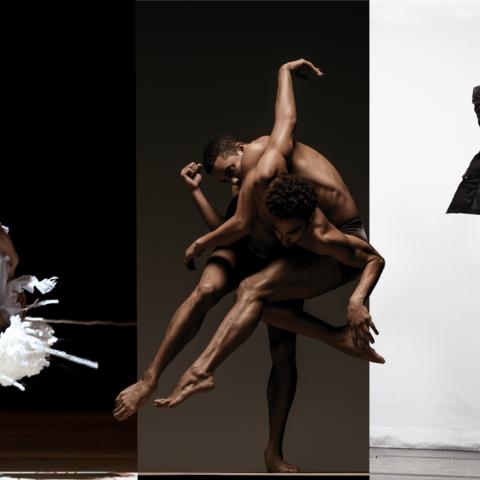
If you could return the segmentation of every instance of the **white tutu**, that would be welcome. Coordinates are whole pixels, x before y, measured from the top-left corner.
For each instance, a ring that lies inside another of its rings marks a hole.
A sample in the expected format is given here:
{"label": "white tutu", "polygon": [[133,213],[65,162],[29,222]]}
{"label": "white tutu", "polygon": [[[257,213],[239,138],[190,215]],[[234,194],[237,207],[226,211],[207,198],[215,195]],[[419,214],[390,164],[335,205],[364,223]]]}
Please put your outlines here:
{"label": "white tutu", "polygon": [[0,308],[10,321],[10,325],[0,336],[0,386],[14,386],[23,391],[25,387],[17,382],[23,378],[36,375],[49,364],[48,356],[53,355],[93,368],[99,368],[97,363],[53,349],[52,345],[57,341],[52,327],[42,319],[36,319],[30,318],[26,321],[22,321],[21,315],[33,308],[59,302],[52,299],[40,301],[36,300],[31,304],[23,307],[18,300],[18,295],[24,291],[31,293],[36,289],[42,294],[50,292],[56,285],[57,277],[46,278],[40,281],[34,276],[22,276],[12,280],[8,281],[9,267],[9,258],[0,253]]}
{"label": "white tutu", "polygon": [[49,366],[48,355],[48,350],[57,340],[51,327],[44,322],[33,322],[25,321],[23,323],[19,315],[10,316],[10,325],[4,333],[0,334],[0,385],[5,386],[15,385],[16,381],[26,377],[30,377],[39,373],[44,368]]}

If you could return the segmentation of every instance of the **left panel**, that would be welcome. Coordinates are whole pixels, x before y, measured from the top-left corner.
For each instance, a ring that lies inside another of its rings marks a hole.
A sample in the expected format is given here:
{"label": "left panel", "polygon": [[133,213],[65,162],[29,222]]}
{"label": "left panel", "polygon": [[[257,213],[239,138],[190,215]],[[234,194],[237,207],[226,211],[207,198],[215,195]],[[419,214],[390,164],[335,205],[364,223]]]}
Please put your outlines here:
{"label": "left panel", "polygon": [[[117,423],[112,416],[115,395],[136,377],[136,295],[135,182],[133,2],[117,3],[111,7],[87,4],[41,4],[26,8],[10,5],[8,18],[11,29],[5,62],[12,108],[6,115],[9,120],[7,140],[11,145],[1,163],[0,222],[9,228],[9,234],[20,261],[10,278],[3,278],[4,292],[13,278],[34,274],[39,280],[58,276],[57,286],[50,292],[26,291],[27,305],[38,299],[58,299],[59,303],[19,313],[22,321],[16,336],[5,337],[8,325],[3,326],[0,370],[9,368],[0,388],[0,472],[136,471],[136,420]],[[98,363],[98,369],[59,357],[56,352],[42,350],[40,330],[58,339],[47,347]],[[36,348],[39,357],[47,357],[40,372],[36,372],[30,348]],[[20,371],[24,360],[32,366],[30,378]],[[8,386],[8,379],[13,377],[17,384]]]}

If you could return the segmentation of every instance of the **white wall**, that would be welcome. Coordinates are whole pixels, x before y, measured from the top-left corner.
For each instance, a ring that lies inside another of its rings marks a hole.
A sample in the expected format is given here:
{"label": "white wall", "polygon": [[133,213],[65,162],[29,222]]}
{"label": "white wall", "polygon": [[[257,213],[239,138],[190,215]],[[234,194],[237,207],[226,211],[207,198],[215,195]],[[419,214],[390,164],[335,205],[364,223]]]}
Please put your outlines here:
{"label": "white wall", "polygon": [[480,131],[471,101],[472,86],[480,84],[480,1],[371,0],[371,108],[370,235],[372,243],[386,259],[386,268],[371,301],[371,311],[380,333],[376,348],[387,360],[385,366],[371,366],[371,445],[376,446],[439,448],[480,450],[480,215],[444,214],[471,159],[480,148]]}

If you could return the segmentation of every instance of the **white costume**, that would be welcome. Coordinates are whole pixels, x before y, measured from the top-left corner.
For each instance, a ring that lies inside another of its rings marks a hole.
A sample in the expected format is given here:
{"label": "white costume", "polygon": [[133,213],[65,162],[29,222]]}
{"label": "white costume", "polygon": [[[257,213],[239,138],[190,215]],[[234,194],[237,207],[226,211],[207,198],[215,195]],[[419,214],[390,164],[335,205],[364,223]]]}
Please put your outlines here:
{"label": "white costume", "polygon": [[[36,289],[42,294],[48,293],[56,286],[57,276],[40,281],[34,276],[22,276],[8,281],[9,268],[9,257],[0,253],[0,308],[10,321],[10,325],[0,336],[0,386],[14,386],[22,390],[26,390],[18,381],[25,377],[36,375],[44,368],[49,366],[48,356],[53,355],[93,368],[98,368],[98,364],[66,353],[52,348],[57,339],[54,335],[54,330],[44,319],[28,317],[22,321],[22,316],[30,309],[49,304],[58,303],[58,300],[37,300],[30,305],[23,307],[18,300],[18,295],[24,291],[31,293]],[[8,233],[8,229],[2,225],[3,230]]]}

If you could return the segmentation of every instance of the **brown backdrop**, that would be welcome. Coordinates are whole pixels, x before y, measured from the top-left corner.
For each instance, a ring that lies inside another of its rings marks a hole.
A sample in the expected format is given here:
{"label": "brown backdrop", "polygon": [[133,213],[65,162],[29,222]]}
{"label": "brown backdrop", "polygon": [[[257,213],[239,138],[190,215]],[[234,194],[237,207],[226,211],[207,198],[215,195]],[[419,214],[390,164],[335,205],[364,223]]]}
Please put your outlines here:
{"label": "brown backdrop", "polygon": [[[326,74],[321,80],[297,84],[296,93],[299,118],[296,137],[324,153],[340,170],[358,203],[363,220],[368,223],[368,2],[295,2],[239,3],[229,2],[195,3],[137,2],[137,153],[138,337],[139,373],[144,371],[156,349],[172,314],[193,288],[201,272],[188,272],[182,263],[185,246],[206,230],[179,176],[179,169],[189,161],[199,161],[204,143],[222,131],[246,140],[271,132],[277,68],[286,61],[303,57],[314,61]],[[261,324],[252,337],[216,372],[216,390],[196,397],[174,410],[156,410],[151,401],[139,415],[139,471],[264,471],[263,452],[267,439],[267,407],[265,391],[270,365],[265,324]],[[288,424],[285,443],[286,460],[298,463],[304,471],[368,471],[368,365],[340,354],[311,339],[298,338],[298,388]],[[156,397],[164,397],[208,341],[234,299],[230,295],[209,314],[199,334],[169,367],[160,380]],[[307,303],[308,310],[333,323],[344,323],[349,287]],[[221,212],[225,209],[230,190],[208,178],[204,180],[204,191]]]}

